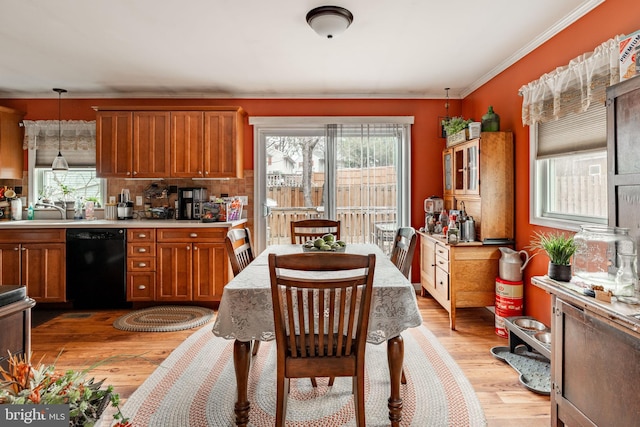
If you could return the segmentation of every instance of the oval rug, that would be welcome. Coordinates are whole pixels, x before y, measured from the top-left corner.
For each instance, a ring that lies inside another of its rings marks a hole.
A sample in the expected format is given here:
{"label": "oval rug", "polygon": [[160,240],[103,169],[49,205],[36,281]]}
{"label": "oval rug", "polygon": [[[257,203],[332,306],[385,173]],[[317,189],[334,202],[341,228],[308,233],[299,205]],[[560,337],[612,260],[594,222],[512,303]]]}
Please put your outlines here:
{"label": "oval rug", "polygon": [[214,311],[207,308],[195,306],[157,306],[134,311],[124,315],[115,320],[113,325],[116,329],[128,331],[141,332],[169,332],[189,329],[203,325],[209,322],[213,317]]}

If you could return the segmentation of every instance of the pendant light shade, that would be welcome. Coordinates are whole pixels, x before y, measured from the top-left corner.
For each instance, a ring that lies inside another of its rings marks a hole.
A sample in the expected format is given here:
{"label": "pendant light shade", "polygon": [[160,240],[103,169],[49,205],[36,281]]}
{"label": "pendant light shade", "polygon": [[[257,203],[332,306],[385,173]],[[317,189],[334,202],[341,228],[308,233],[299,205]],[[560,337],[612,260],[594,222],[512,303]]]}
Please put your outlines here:
{"label": "pendant light shade", "polygon": [[351,12],[341,7],[335,6],[322,6],[313,9],[307,13],[306,18],[307,22],[312,29],[321,36],[331,39],[341,34],[350,26],[353,21],[353,16]]}
{"label": "pendant light shade", "polygon": [[67,92],[67,90],[58,88],[54,88],[53,91],[57,92],[59,100],[58,105],[59,109],[58,132],[59,151],[52,164],[52,169],[54,173],[66,173],[69,168],[68,164],[66,160],[61,153],[61,94]]}

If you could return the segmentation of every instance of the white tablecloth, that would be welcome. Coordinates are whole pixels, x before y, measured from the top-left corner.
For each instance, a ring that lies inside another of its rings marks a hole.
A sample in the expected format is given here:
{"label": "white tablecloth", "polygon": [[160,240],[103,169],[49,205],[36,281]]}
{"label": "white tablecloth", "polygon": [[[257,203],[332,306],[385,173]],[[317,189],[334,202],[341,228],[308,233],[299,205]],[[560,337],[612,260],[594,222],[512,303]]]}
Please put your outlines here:
{"label": "white tablecloth", "polygon": [[[225,286],[218,313],[212,330],[216,336],[243,341],[261,340],[266,341],[275,339],[268,264],[268,253],[285,254],[302,253],[301,245],[271,245],[237,276]],[[376,257],[372,303],[367,341],[376,344],[380,344],[398,335],[405,329],[420,326],[423,321],[417,305],[415,291],[412,285],[379,248],[372,244],[349,244],[346,253],[365,254],[374,253]]]}

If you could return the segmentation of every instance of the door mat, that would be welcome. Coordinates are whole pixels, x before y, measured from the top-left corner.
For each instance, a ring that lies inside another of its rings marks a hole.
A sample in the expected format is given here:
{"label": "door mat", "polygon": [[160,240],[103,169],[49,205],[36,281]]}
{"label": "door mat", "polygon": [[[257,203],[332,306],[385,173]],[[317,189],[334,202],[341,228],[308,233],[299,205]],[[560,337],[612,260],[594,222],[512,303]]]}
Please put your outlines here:
{"label": "door mat", "polygon": [[510,352],[509,346],[497,346],[490,349],[493,356],[507,363],[520,374],[519,381],[528,389],[536,393],[549,396],[551,387],[550,374],[550,361],[539,353],[528,351],[525,346],[517,346],[514,353]]}
{"label": "door mat", "polygon": [[113,326],[117,329],[136,332],[169,332],[189,329],[203,325],[209,322],[213,317],[214,311],[207,308],[195,306],[157,306],[134,311],[120,317],[114,321]]}

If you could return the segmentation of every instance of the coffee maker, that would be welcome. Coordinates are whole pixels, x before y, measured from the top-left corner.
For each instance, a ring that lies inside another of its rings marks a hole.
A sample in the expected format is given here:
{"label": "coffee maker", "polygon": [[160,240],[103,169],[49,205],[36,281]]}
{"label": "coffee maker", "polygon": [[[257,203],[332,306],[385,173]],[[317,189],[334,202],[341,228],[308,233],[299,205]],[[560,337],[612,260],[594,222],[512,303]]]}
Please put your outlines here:
{"label": "coffee maker", "polygon": [[130,193],[128,189],[122,189],[119,198],[119,202],[117,206],[117,216],[118,220],[125,220],[133,218],[133,209],[134,205],[132,199],[131,201]]}
{"label": "coffee maker", "polygon": [[200,220],[202,216],[202,211],[203,203],[208,200],[207,189],[199,187],[187,187],[183,188],[178,188],[178,206],[177,219],[182,220]]}
{"label": "coffee maker", "polygon": [[425,229],[429,232],[434,232],[434,226],[438,219],[439,214],[444,208],[444,203],[443,199],[434,195],[424,200],[425,222]]}

